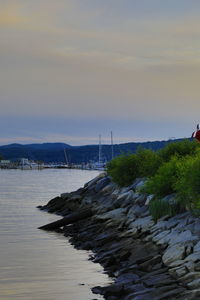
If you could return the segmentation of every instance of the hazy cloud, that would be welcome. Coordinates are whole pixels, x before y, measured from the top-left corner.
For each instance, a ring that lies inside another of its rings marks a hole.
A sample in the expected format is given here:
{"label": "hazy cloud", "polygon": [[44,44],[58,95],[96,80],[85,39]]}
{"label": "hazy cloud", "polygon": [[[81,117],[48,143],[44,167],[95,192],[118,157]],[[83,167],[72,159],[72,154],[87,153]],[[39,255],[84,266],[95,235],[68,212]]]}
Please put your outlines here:
{"label": "hazy cloud", "polygon": [[[177,123],[183,126],[177,125],[177,134],[183,136],[182,129],[198,120],[199,100],[200,89],[198,80],[200,73],[200,43],[199,39],[200,31],[200,1],[170,0],[166,2],[155,0],[129,1],[110,0],[94,1],[88,0],[84,1],[22,0],[1,0],[0,5],[0,58],[1,68],[0,72],[1,104],[0,116],[10,116],[11,120],[16,116],[23,118],[27,116],[32,119],[37,117],[55,119],[64,118],[85,120],[82,124],[88,131],[83,134],[85,140],[88,133],[88,142],[92,137],[86,121],[90,120],[91,127],[95,119],[105,123],[109,120],[122,122],[121,126],[125,126],[126,120],[137,123],[138,134],[124,136],[132,138],[144,138],[162,136],[161,129],[159,134],[156,126],[164,124],[171,130],[170,123]],[[148,122],[152,131],[148,136],[141,130],[144,120]],[[72,137],[77,133],[71,122],[71,131],[62,137]],[[48,138],[59,138],[59,132],[50,132]],[[76,144],[78,138],[82,144],[81,135],[74,137]],[[153,126],[151,122],[157,119],[157,125]],[[97,125],[96,131],[100,129]],[[44,134],[41,139],[45,138]]]}

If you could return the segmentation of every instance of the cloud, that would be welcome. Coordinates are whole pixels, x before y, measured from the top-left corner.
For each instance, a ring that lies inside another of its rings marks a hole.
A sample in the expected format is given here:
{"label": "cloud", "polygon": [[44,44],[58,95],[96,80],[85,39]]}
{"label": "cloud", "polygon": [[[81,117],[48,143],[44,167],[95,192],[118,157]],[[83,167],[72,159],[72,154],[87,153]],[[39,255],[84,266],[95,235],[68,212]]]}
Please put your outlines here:
{"label": "cloud", "polygon": [[20,12],[22,5],[16,3],[16,1],[10,2],[8,0],[7,4],[5,1],[3,5],[1,2],[0,19],[0,28],[5,27],[13,27],[21,25],[22,27],[26,22],[27,24],[28,19],[27,16],[23,16]]}
{"label": "cloud", "polygon": [[[77,57],[84,59],[97,60],[105,65],[110,64],[114,67],[132,69],[143,68],[154,65],[180,63],[190,63],[199,62],[199,55],[200,41],[193,39],[193,44],[187,42],[191,42],[191,36],[199,34],[199,15],[191,16],[173,16],[169,21],[169,16],[141,15],[141,6],[139,9],[141,19],[132,18],[130,13],[128,18],[124,15],[117,11],[116,7],[123,9],[118,0],[117,5],[114,9],[110,4],[93,5],[89,2],[82,6],[79,1],[75,4],[71,1],[63,1],[55,2],[51,0],[39,2],[21,0],[23,1],[7,1],[1,8],[0,17],[0,25],[11,27],[16,35],[7,36],[6,39],[13,51],[21,47],[22,54],[33,56],[37,59],[40,53],[43,60],[46,52],[46,57],[60,56]],[[106,15],[102,16],[106,9],[111,9],[115,12],[110,18],[110,26],[104,30],[103,23],[109,17]],[[97,23],[91,24],[92,20],[102,17],[102,23]],[[121,16],[123,22],[119,25],[116,21],[117,16]],[[125,2],[130,6],[130,1]],[[138,8],[137,3],[134,7]]]}
{"label": "cloud", "polygon": [[56,1],[48,0],[41,1],[1,1],[0,8],[0,27],[2,35],[0,51],[1,67],[0,73],[1,105],[0,115],[37,116],[63,117],[76,119],[82,118],[105,120],[147,120],[151,121],[156,118],[159,122],[189,119],[198,119],[199,101],[200,50],[199,33],[199,14],[190,8],[190,15],[181,7],[179,12],[179,1],[156,6],[159,1],[152,1],[150,6],[146,1],[139,2],[127,1],[123,2],[117,1],[84,1]]}

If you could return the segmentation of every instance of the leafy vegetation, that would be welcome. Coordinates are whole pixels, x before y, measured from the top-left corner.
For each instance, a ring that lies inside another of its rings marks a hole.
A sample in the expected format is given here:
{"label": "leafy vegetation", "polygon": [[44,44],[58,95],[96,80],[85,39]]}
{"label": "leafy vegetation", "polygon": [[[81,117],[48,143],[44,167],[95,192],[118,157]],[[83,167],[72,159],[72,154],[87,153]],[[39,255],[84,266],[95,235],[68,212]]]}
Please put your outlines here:
{"label": "leafy vegetation", "polygon": [[[173,213],[182,212],[180,211],[190,210],[194,212],[199,214],[200,210],[200,152],[198,151],[192,156],[187,155],[183,158],[172,158],[170,162],[164,164],[158,171],[159,172],[164,170],[163,174],[163,178],[167,179],[167,175],[169,175],[170,165],[174,172],[171,180],[168,178],[171,181],[166,181],[166,187],[169,187],[169,190],[163,188],[163,185],[158,183],[158,174],[149,179],[144,189],[150,192],[155,192],[156,198],[151,202],[150,206],[152,207],[151,212],[154,218],[156,219],[158,215],[157,210],[161,212],[160,216],[166,215],[166,209],[163,209],[162,202],[162,197],[168,194],[170,192],[176,192],[175,205],[173,208]],[[153,189],[153,182],[155,183],[155,187]],[[155,191],[156,186],[159,190]],[[173,214],[168,212],[167,214],[171,215]],[[165,165],[165,171],[163,167],[164,167]]]}
{"label": "leafy vegetation", "polygon": [[177,194],[177,199],[182,207],[192,210],[200,209],[200,152],[196,152],[198,153],[194,156],[190,156],[186,157],[178,167],[178,172],[179,174],[178,179],[174,184],[174,188]]}
{"label": "leafy vegetation", "polygon": [[122,155],[115,158],[107,164],[107,173],[111,176],[113,181],[115,182],[120,186],[127,186],[131,184],[138,177],[145,177],[152,176],[156,171],[160,165],[162,161],[158,154],[157,154],[151,150],[139,148],[136,154]]}
{"label": "leafy vegetation", "polygon": [[[166,147],[156,152],[148,149],[140,149],[134,154],[125,155],[117,157],[108,164],[108,173],[119,186],[125,186],[130,184],[138,177],[147,177],[148,179],[142,191],[150,194],[154,194],[154,198],[150,203],[150,212],[155,220],[166,214],[171,216],[179,212],[189,209],[193,211],[200,211],[200,144],[195,141],[184,140],[166,145]],[[173,203],[168,202],[164,197],[175,192],[176,196]]]}
{"label": "leafy vegetation", "polygon": [[136,154],[130,154],[128,155],[121,155],[115,158],[107,164],[107,170],[108,174],[112,177],[112,180],[120,186],[127,186],[134,182],[133,181],[138,175],[138,162]]}
{"label": "leafy vegetation", "polygon": [[146,177],[153,176],[161,165],[162,161],[161,157],[155,152],[149,149],[145,149],[140,147],[137,151],[136,154],[138,165],[138,177]]}
{"label": "leafy vegetation", "polygon": [[158,151],[158,153],[163,160],[164,161],[169,161],[171,158],[172,157],[176,155],[176,156],[181,157],[188,155],[194,155],[196,151],[199,147],[199,143],[194,140],[195,141],[191,141],[188,139],[184,139],[184,140],[177,142],[173,142],[166,145],[165,147]]}
{"label": "leafy vegetation", "polygon": [[162,164],[158,170],[155,175],[148,179],[148,180],[143,190],[146,192],[150,194],[154,194],[157,198],[160,198],[175,192],[175,184],[177,180],[178,176],[178,169],[179,159],[175,156],[168,162],[166,162]]}

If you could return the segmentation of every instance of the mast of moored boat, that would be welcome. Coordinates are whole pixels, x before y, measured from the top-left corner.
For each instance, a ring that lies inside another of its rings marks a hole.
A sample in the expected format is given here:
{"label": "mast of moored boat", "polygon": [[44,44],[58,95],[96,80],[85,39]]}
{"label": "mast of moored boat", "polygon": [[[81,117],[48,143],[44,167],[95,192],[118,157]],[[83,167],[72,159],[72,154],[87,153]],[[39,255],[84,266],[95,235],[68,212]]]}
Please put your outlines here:
{"label": "mast of moored boat", "polygon": [[113,140],[113,133],[111,130],[111,159],[115,158],[114,157],[114,153]]}
{"label": "mast of moored boat", "polygon": [[102,157],[101,159],[102,153],[101,154],[102,151],[101,139],[101,135],[99,135],[99,166],[101,163]]}
{"label": "mast of moored boat", "polygon": [[67,166],[68,164],[69,166],[69,162],[67,156],[66,149],[64,147],[64,153]]}

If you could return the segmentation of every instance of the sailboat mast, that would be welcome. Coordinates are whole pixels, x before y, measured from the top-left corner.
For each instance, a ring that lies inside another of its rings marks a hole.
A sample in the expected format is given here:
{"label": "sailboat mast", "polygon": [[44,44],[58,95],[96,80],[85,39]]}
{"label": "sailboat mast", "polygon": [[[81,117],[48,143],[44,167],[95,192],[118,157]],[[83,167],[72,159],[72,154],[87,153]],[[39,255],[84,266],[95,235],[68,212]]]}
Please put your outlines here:
{"label": "sailboat mast", "polygon": [[114,157],[114,153],[113,142],[113,133],[111,130],[111,159],[115,158]]}
{"label": "sailboat mast", "polygon": [[101,139],[101,135],[99,135],[99,164],[101,164],[101,160],[102,152],[101,154],[102,150]]}
{"label": "sailboat mast", "polygon": [[66,153],[66,149],[64,147],[64,153],[67,166],[69,162],[68,161],[67,154]]}

